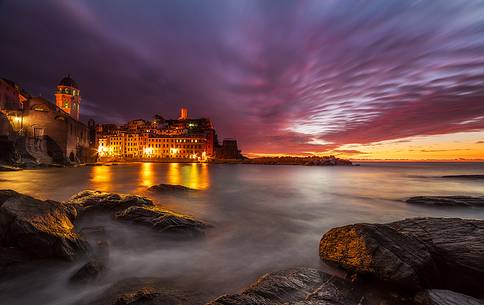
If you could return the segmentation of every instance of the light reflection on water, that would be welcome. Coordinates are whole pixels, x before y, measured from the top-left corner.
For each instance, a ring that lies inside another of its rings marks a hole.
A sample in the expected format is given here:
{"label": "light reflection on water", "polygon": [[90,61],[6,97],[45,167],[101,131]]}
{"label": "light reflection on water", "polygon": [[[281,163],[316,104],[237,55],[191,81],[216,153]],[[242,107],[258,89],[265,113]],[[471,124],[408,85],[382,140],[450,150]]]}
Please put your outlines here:
{"label": "light reflection on water", "polygon": [[102,191],[109,191],[111,187],[112,175],[112,167],[110,166],[96,166],[92,168],[91,176],[90,180],[92,184],[94,189]]}
{"label": "light reflection on water", "polygon": [[[442,175],[467,174],[484,174],[484,164],[367,164],[357,167],[331,167],[183,164],[135,163],[109,166],[35,170],[0,173],[0,189],[9,188],[45,199],[64,200],[80,190],[91,189],[148,195],[163,206],[200,218],[214,225],[207,238],[200,244],[189,243],[172,247],[154,247],[155,241],[134,227],[105,220],[88,219],[89,225],[104,224],[113,235],[123,239],[126,246],[111,245],[110,252],[111,270],[103,284],[107,284],[128,276],[160,276],[192,283],[190,288],[215,289],[214,294],[233,292],[243,287],[265,272],[296,266],[319,266],[317,246],[322,234],[332,227],[358,222],[386,222],[411,217],[459,217],[484,219],[484,209],[472,208],[432,208],[407,205],[403,200],[411,196],[422,195],[484,195],[483,181],[443,179]],[[29,284],[43,286],[43,304],[72,304],[68,300],[80,298],[81,291],[70,291],[69,295],[60,293],[64,277],[53,274],[47,279],[43,275],[38,281],[32,276]],[[145,188],[158,183],[181,184],[201,191],[185,194],[166,195],[147,193]],[[0,284],[0,299],[8,301],[22,301],[21,305],[32,304],[40,296],[35,293],[19,299],[15,284],[21,291],[26,283],[14,283],[8,289],[9,293],[3,293]]]}

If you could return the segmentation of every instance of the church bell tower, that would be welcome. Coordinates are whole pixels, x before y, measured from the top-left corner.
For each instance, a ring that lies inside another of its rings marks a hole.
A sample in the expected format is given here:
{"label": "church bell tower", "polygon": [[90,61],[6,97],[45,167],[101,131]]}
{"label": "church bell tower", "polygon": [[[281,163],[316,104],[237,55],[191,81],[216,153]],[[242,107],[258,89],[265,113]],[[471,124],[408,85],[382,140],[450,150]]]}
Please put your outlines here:
{"label": "church bell tower", "polygon": [[62,79],[57,86],[57,90],[55,94],[56,101],[56,105],[70,115],[73,119],[79,120],[80,108],[80,92],[79,87],[75,81],[68,75]]}

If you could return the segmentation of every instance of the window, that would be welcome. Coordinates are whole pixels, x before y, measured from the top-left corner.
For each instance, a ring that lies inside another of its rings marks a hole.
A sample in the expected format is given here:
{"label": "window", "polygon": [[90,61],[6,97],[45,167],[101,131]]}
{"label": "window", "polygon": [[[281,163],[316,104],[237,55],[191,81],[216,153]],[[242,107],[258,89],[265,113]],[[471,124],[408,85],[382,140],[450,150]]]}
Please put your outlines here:
{"label": "window", "polygon": [[41,112],[48,112],[49,110],[47,105],[41,104],[36,104],[38,105],[34,105],[30,108],[33,110]]}

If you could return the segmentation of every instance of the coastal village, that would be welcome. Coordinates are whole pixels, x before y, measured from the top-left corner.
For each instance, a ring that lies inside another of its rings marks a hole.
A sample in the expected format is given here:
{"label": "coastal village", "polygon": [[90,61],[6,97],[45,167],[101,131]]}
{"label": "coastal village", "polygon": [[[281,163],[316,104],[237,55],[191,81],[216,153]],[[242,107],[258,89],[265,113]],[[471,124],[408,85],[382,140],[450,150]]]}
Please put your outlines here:
{"label": "coastal village", "polygon": [[189,111],[186,107],[181,108],[177,119],[167,119],[156,113],[151,120],[134,119],[120,125],[109,123],[98,123],[90,118],[86,124],[80,120],[82,109],[82,103],[80,86],[69,74],[59,80],[53,95],[55,103],[44,97],[31,95],[18,84],[5,78],[0,78],[0,164],[28,168],[40,166],[62,166],[99,163],[140,161],[159,162],[205,162],[231,164],[236,163],[274,165],[300,165],[319,166],[352,165],[351,161],[329,156],[308,156],[304,157],[288,156],[247,158],[242,155],[236,139],[226,138],[219,142],[216,129],[210,118],[193,118],[189,116]]}
{"label": "coastal village", "polygon": [[27,92],[19,85],[8,79],[0,78],[0,159],[1,163],[70,164],[103,161],[128,161],[145,160],[174,161],[178,162],[191,161],[203,162],[214,159],[243,159],[235,139],[225,139],[219,144],[216,131],[210,119],[206,118],[189,118],[187,108],[181,108],[178,119],[164,119],[159,113],[152,120],[136,119],[119,126],[112,124],[98,124],[91,119],[85,124],[79,120],[82,107],[80,87],[74,79],[67,75],[56,86],[54,95],[55,103],[43,97],[33,96]]}

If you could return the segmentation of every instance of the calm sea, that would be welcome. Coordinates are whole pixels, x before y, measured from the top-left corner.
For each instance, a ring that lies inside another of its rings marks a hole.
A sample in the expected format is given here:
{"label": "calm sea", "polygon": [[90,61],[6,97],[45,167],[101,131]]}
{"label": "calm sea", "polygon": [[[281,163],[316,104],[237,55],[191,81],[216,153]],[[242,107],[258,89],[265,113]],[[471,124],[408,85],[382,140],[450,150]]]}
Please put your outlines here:
{"label": "calm sea", "polygon": [[[138,163],[112,166],[48,169],[0,173],[0,189],[11,189],[44,199],[65,200],[78,191],[89,189],[147,195],[163,206],[204,220],[215,226],[203,241],[161,246],[157,241],[159,237],[151,235],[141,228],[116,222],[104,217],[83,220],[78,226],[105,225],[110,243],[109,273],[97,287],[73,288],[67,284],[67,278],[80,264],[56,266],[35,274],[0,283],[0,299],[8,304],[73,304],[80,300],[86,300],[117,280],[130,277],[157,276],[194,289],[206,291],[212,296],[239,290],[265,272],[296,266],[322,266],[318,257],[318,243],[323,233],[333,227],[359,222],[387,222],[410,217],[455,217],[484,219],[484,208],[431,208],[408,205],[403,201],[408,197],[420,195],[484,195],[484,184],[482,180],[444,179],[442,175],[484,174],[484,163],[365,163],[352,167],[328,167]],[[160,183],[179,184],[200,190],[189,194],[167,195],[146,194],[146,187]],[[29,286],[29,295],[18,293]]]}

